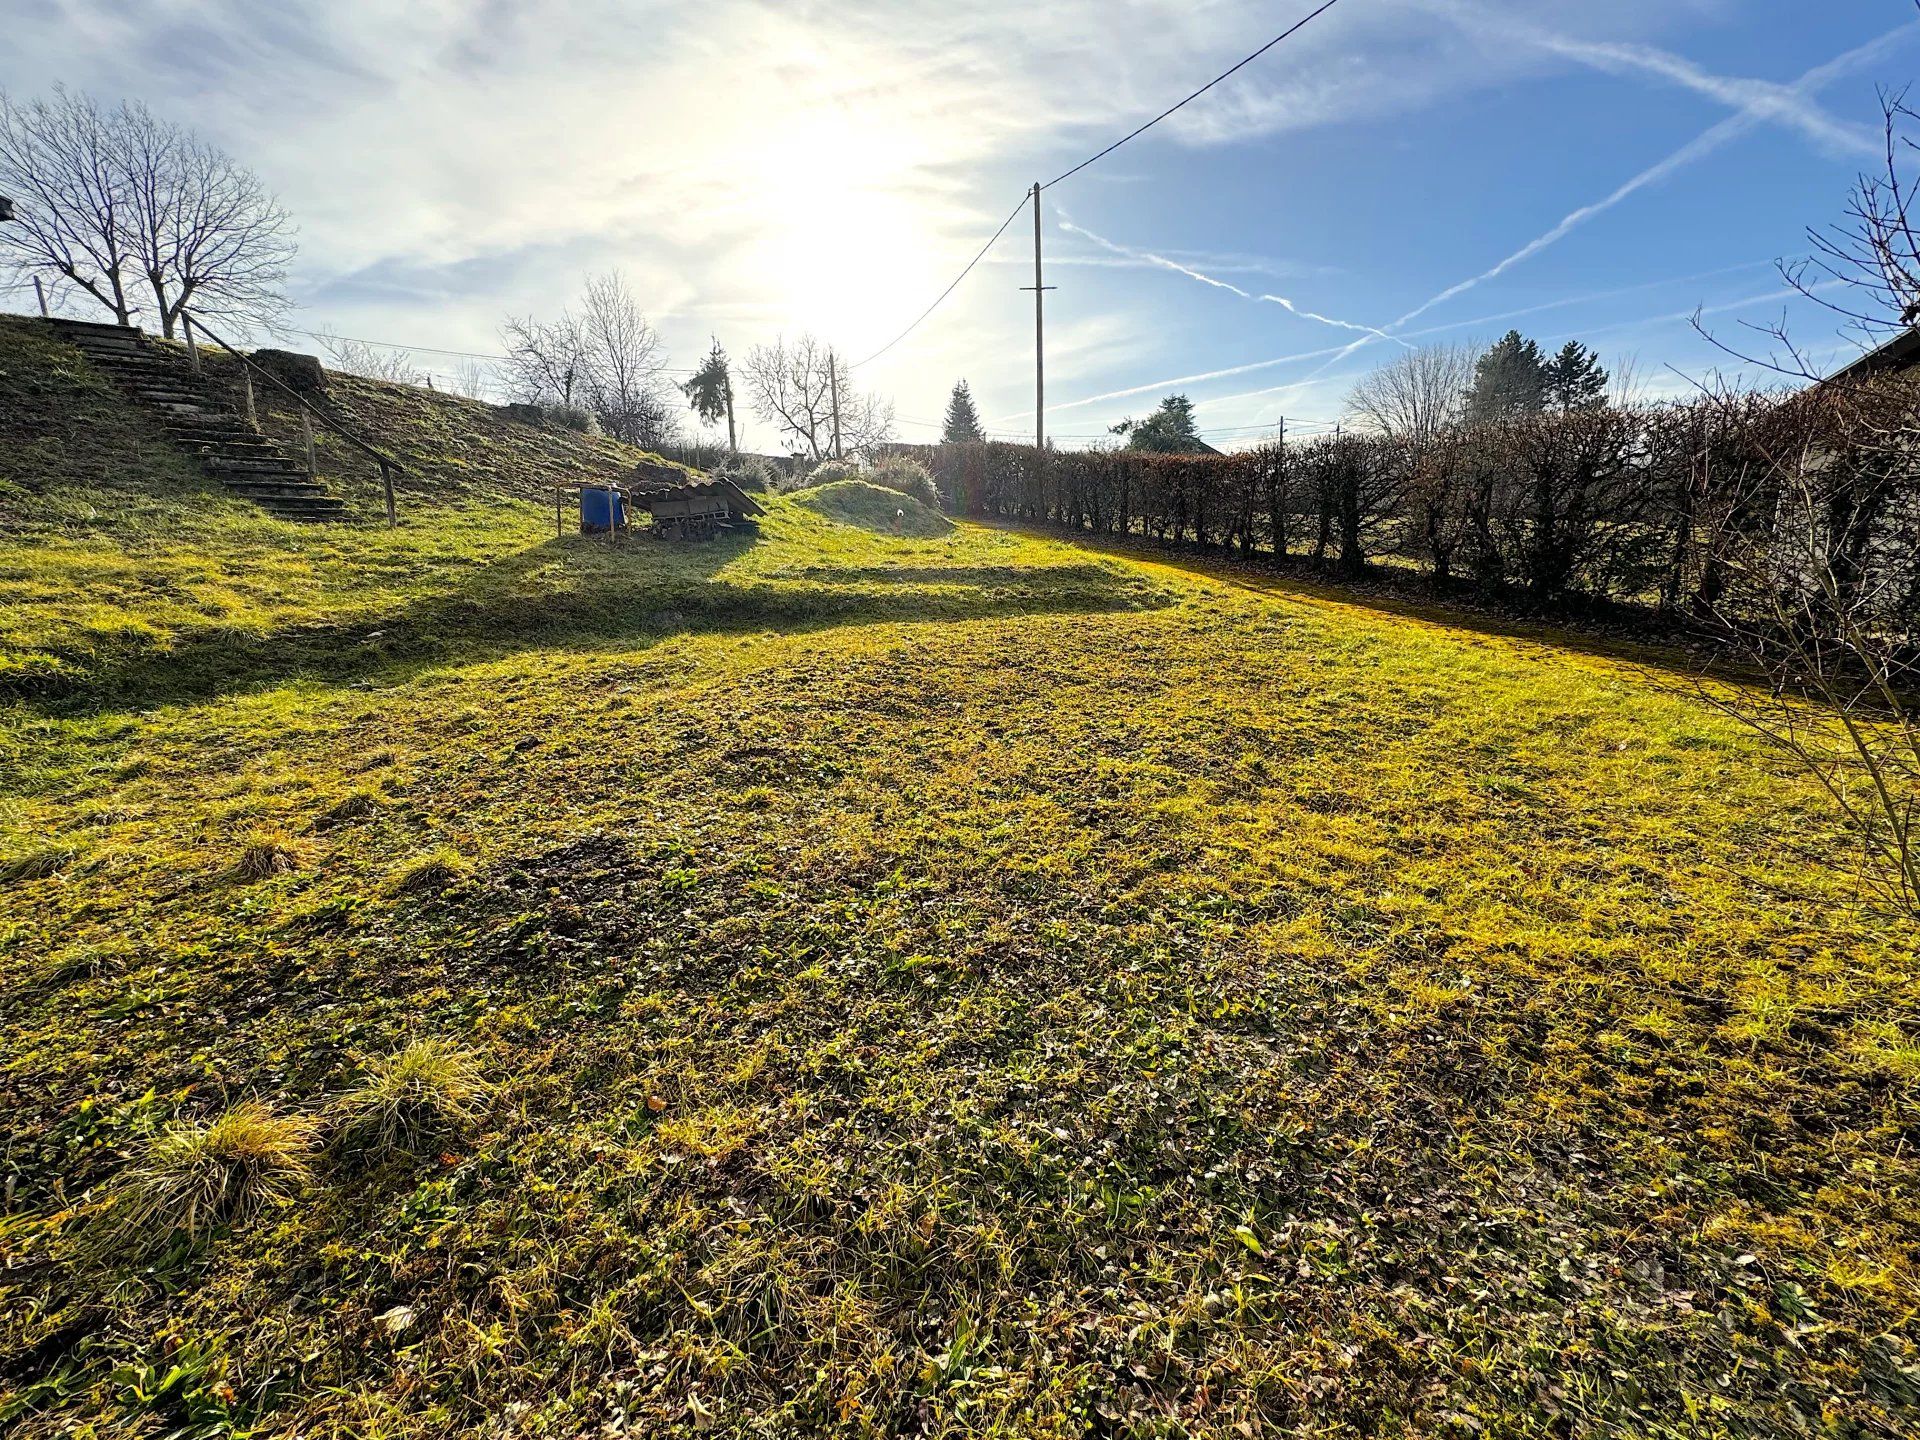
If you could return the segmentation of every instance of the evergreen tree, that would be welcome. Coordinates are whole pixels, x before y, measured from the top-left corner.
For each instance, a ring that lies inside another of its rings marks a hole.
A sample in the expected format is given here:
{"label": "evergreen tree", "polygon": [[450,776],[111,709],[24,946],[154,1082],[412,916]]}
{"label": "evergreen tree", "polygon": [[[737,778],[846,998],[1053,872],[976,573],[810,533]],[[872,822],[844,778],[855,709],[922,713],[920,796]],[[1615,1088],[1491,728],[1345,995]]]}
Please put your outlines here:
{"label": "evergreen tree", "polygon": [[1158,409],[1144,421],[1124,420],[1112,427],[1112,433],[1128,436],[1129,449],[1159,453],[1182,454],[1198,453],[1206,448],[1198,435],[1192,402],[1185,395],[1173,395],[1166,398]]}
{"label": "evergreen tree", "polygon": [[1555,357],[1547,363],[1544,373],[1546,402],[1557,410],[1568,412],[1596,409],[1605,405],[1609,377],[1594,351],[1577,341],[1569,341]]}
{"label": "evergreen tree", "polygon": [[715,424],[723,417],[727,420],[729,451],[737,451],[732,403],[733,398],[728,357],[715,337],[710,352],[692,378],[681,387],[693,409],[705,424]]}
{"label": "evergreen tree", "polygon": [[945,414],[942,438],[943,443],[978,442],[985,438],[967,381],[963,378],[953,388]]}
{"label": "evergreen tree", "polygon": [[1548,363],[1536,342],[1523,337],[1516,330],[1510,332],[1481,355],[1475,366],[1474,379],[1466,394],[1465,417],[1469,423],[1485,423],[1515,413],[1541,410],[1546,400]]}

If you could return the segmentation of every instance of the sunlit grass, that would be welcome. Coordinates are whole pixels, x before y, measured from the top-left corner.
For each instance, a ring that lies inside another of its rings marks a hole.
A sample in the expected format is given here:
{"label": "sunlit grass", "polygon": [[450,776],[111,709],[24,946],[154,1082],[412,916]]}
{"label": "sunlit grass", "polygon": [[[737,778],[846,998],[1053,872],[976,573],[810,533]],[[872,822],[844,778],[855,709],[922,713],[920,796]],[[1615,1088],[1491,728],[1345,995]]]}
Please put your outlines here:
{"label": "sunlit grass", "polygon": [[[131,1433],[154,1418],[128,1399],[184,1356],[244,1400],[257,1433],[586,1433],[1118,1435],[1901,1435],[1915,1414],[1917,965],[1912,937],[1862,901],[1846,841],[1813,787],[1690,692],[1684,659],[1439,612],[1390,612],[1232,567],[1144,562],[966,525],[936,539],[893,538],[776,500],[760,538],[684,548],[553,537],[538,507],[465,498],[387,535],[184,523],[169,537],[60,523],[60,545],[7,537],[0,579],[11,641],[59,659],[64,682],[1,709],[0,1081],[11,1104],[0,1275],[1,1412],[30,1434]],[[269,1187],[203,1159],[211,1098],[235,1094],[325,1120],[326,1149],[289,1134]],[[85,1278],[85,1222],[115,1194],[151,1195],[154,1227],[199,1238],[110,1283]],[[235,856],[256,835],[298,860],[236,884]]]}

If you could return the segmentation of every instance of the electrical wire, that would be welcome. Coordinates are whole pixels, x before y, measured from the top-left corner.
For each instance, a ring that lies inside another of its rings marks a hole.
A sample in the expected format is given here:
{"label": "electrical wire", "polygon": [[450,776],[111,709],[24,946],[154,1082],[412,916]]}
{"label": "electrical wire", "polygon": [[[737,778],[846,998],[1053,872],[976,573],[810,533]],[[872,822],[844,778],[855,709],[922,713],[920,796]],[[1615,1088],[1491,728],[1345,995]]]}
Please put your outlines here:
{"label": "electrical wire", "polygon": [[1320,6],[1209,82],[1125,136],[1041,186],[1043,190],[1051,188],[1117,150],[1181,109],[1298,32],[1337,4],[1340,0],[1326,0]]}
{"label": "electrical wire", "polygon": [[915,330],[959,285],[1005,232],[1028,202],[1024,195],[986,243],[938,297],[904,330],[872,354],[848,368],[858,369],[881,357]]}
{"label": "electrical wire", "polygon": [[[1040,186],[1041,190],[1049,189],[1092,165],[1120,148],[1212,89],[1298,32],[1337,4],[1340,0],[1325,0],[1320,6],[1204,85],[1123,137]],[[1031,198],[1029,192],[1020,200],[988,241],[932,303],[906,328],[874,353],[850,366],[850,370],[861,368],[884,355],[917,329],[953,292],[1000,238]]]}

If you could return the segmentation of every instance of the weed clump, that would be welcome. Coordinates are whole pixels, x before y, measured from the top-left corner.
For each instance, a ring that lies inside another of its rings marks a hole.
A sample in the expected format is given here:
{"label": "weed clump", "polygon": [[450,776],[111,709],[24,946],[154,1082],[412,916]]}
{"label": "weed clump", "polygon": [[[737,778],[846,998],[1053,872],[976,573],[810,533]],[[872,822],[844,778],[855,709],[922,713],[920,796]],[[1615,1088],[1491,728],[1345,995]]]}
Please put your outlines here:
{"label": "weed clump", "polygon": [[450,847],[442,847],[415,857],[397,870],[389,883],[389,892],[399,897],[434,894],[448,889],[471,873],[471,862]]}
{"label": "weed clump", "polygon": [[378,813],[381,805],[377,798],[366,790],[356,790],[347,795],[323,812],[320,818],[321,826],[329,828],[368,818]]}
{"label": "weed clump", "polygon": [[314,1142],[315,1124],[307,1117],[276,1114],[264,1101],[245,1101],[204,1123],[173,1123],[151,1138],[145,1154],[122,1172],[119,1185],[106,1204],[99,1244],[108,1249],[151,1249],[180,1233],[194,1240],[218,1225],[244,1221],[267,1206],[287,1202],[312,1178],[308,1156]]}
{"label": "weed clump", "polygon": [[339,1125],[334,1144],[343,1152],[368,1160],[423,1153],[470,1124],[493,1092],[476,1055],[445,1040],[428,1038],[412,1042],[396,1052],[367,1062],[361,1082],[333,1106]]}
{"label": "weed clump", "polygon": [[277,833],[260,833],[251,838],[243,848],[233,867],[234,878],[246,882],[257,881],[292,872],[298,867],[300,858],[298,849],[290,838]]}

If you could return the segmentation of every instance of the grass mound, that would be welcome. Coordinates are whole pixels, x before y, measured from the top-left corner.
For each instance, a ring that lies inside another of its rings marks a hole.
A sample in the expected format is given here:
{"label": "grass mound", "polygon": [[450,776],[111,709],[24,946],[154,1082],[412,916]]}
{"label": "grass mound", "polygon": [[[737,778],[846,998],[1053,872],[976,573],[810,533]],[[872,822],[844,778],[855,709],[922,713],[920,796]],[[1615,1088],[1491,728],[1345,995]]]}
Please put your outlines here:
{"label": "grass mound", "polygon": [[912,496],[859,479],[843,479],[797,493],[794,502],[830,519],[883,534],[895,534],[918,539],[944,538],[955,530],[951,521]]}

